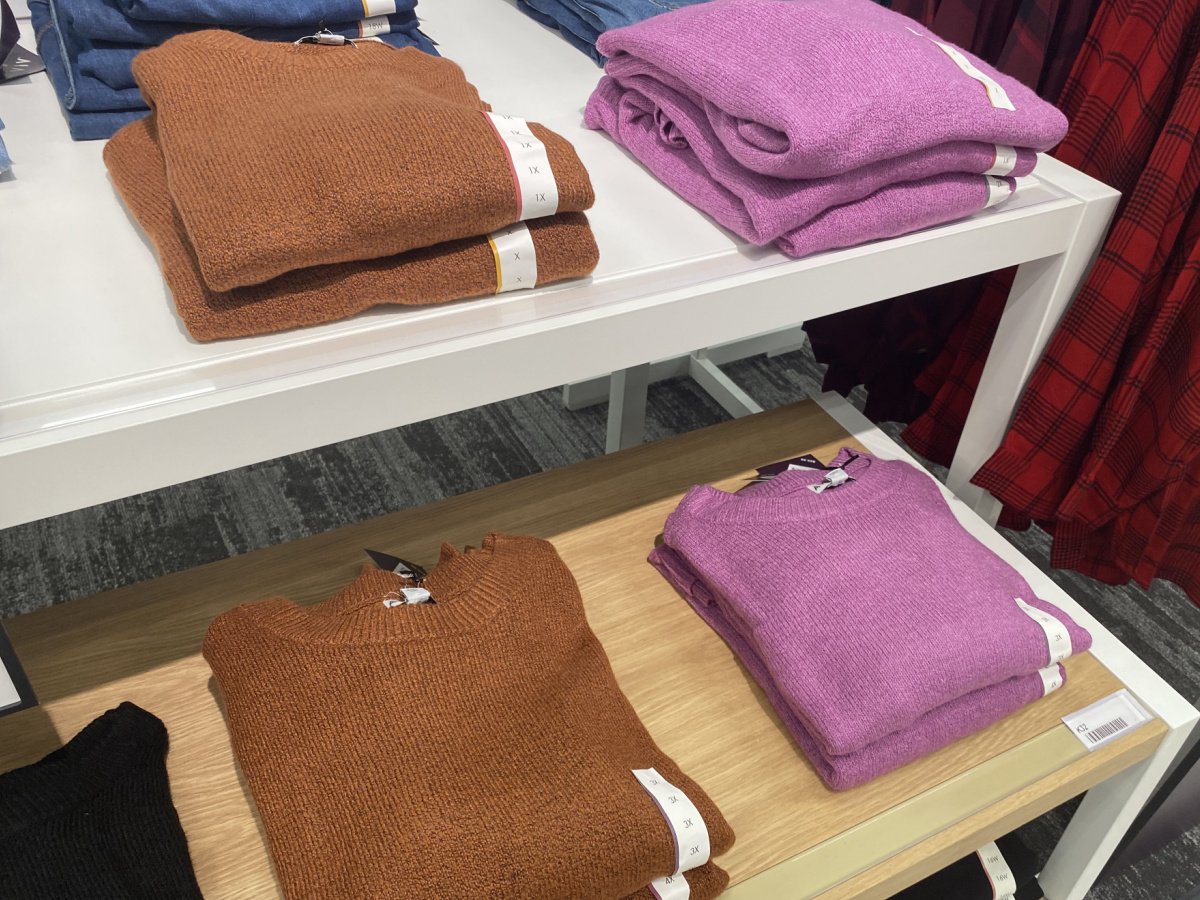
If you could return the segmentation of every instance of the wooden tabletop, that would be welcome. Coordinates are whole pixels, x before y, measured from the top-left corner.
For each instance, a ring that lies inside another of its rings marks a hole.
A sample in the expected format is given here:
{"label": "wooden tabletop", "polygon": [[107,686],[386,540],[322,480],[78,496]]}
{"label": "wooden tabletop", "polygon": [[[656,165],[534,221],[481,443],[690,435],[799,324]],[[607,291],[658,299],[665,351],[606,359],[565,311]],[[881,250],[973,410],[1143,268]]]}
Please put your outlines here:
{"label": "wooden tabletop", "polygon": [[317,603],[353,579],[365,561],[365,546],[431,565],[442,541],[476,545],[489,529],[550,539],[579,581],[591,625],[603,644],[622,688],[659,745],[707,790],[737,833],[737,844],[718,862],[732,874],[732,900],[779,898],[883,898],[1150,754],[1167,729],[1157,720],[1089,754],[1059,719],[1119,689],[1120,683],[1088,653],[1067,661],[1068,685],[990,728],[852,791],[828,790],[791,740],[762,693],[727,647],[645,561],[666,517],[689,486],[705,482],[733,490],[757,466],[807,451],[827,461],[843,443],[862,448],[812,401],[790,406],[8,620],[6,627],[43,705],[0,719],[0,771],[38,760],[108,708],[129,699],[164,719],[171,736],[169,763],[173,793],[207,900],[279,897],[260,826],[234,761],[212,674],[198,653],[206,626],[217,614],[241,602],[282,594],[302,603]]}

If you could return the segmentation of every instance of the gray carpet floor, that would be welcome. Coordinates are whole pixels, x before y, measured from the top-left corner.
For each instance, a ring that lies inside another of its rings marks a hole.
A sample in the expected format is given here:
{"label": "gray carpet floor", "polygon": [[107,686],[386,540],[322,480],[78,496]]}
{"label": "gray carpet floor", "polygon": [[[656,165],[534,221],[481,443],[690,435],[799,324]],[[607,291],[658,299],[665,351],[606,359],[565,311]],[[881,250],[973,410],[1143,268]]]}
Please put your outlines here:
{"label": "gray carpet floor", "polygon": [[[235,555],[589,458],[603,452],[606,406],[572,412],[562,407],[561,392],[555,389],[279,459],[68,514],[0,531],[0,616],[9,616]],[[1200,611],[1173,585],[1157,581],[1148,592],[1134,586],[1108,587],[1071,572],[1049,570],[1049,536],[1036,529],[1004,534],[1187,698],[1200,698]],[[1104,878],[1089,894],[1089,900],[1176,900],[1200,883],[1200,831],[1199,827],[1137,865]],[[771,359],[759,356],[724,368],[761,405],[770,408],[819,392],[822,369],[805,349]],[[689,379],[678,379],[651,386],[646,439],[653,440],[723,421],[728,415]],[[1069,803],[1022,828],[1025,838],[1047,856],[1074,808]],[[884,426],[895,437],[902,426]],[[852,395],[859,406],[865,397]]]}

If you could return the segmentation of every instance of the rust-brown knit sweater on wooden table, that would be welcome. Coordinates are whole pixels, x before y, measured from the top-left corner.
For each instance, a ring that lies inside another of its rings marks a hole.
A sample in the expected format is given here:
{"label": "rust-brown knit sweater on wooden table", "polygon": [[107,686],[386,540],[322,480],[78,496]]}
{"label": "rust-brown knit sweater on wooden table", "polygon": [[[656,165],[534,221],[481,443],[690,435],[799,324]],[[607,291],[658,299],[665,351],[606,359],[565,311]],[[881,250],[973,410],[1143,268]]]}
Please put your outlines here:
{"label": "rust-brown knit sweater on wooden table", "polygon": [[[206,284],[217,292],[254,284],[303,267],[379,258],[447,241],[488,234],[518,220],[518,197],[506,151],[484,111],[489,109],[455,63],[411,48],[397,49],[377,42],[335,46],[254,41],[228,31],[212,30],[181,35],[136,56],[133,73],[154,114],[171,194]],[[544,144],[559,191],[558,212],[579,212],[591,206],[594,198],[588,174],[568,141],[537,124],[530,127]]]}
{"label": "rust-brown knit sweater on wooden table", "polygon": [[[441,898],[464,900],[653,900],[648,883],[674,869],[674,840],[667,822],[630,770],[654,767],[693,801],[707,824],[714,857],[733,845],[733,833],[709,797],[658,749],[619,688],[603,649],[588,626],[577,585],[551,545],[538,539],[491,534],[478,551],[443,546],[441,560],[425,582],[437,603],[384,607],[384,597],[412,583],[372,567],[336,596],[307,610],[281,597],[239,606],[212,622],[203,648],[223,694],[234,750],[258,808],[286,898],[331,900]],[[728,876],[711,862],[686,874],[693,900],[709,900],[724,891]]]}
{"label": "rust-brown knit sweater on wooden table", "polygon": [[[106,145],[103,155],[113,183],[156,247],[163,274],[188,333],[202,341],[259,334],[336,320],[382,304],[430,304],[493,293],[497,287],[494,255],[486,237],[471,237],[384,258],[299,269],[260,284],[222,292],[212,291],[204,282],[185,228],[171,200],[163,159],[157,141],[154,115],[122,128]],[[588,275],[597,265],[599,250],[583,213],[562,213],[528,221],[537,259],[538,285]]]}

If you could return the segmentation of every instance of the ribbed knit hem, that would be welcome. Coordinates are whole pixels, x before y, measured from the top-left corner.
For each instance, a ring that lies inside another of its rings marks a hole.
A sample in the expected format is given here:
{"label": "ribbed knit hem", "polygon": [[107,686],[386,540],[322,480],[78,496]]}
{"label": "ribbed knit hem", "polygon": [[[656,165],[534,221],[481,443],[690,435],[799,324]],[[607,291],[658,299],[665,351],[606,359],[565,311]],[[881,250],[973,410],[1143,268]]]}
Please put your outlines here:
{"label": "ribbed knit hem", "polygon": [[66,744],[36,763],[0,775],[0,840],[78,806],[135,769],[139,762],[164,758],[168,747],[167,729],[158,718],[132,703],[124,702],[93,721]]}
{"label": "ribbed knit hem", "polygon": [[[523,576],[511,568],[512,551],[529,540],[489,532],[480,549],[461,552],[444,543],[439,561],[422,584],[437,602],[386,607],[382,603],[387,596],[413,584],[397,574],[367,566],[354,582],[322,604],[312,608],[302,608],[283,597],[244,605],[239,611],[270,632],[300,643],[350,645],[385,643],[461,633],[482,626],[493,618]],[[549,546],[539,541],[528,541],[543,548]],[[519,551],[527,557],[529,550],[526,546]]]}

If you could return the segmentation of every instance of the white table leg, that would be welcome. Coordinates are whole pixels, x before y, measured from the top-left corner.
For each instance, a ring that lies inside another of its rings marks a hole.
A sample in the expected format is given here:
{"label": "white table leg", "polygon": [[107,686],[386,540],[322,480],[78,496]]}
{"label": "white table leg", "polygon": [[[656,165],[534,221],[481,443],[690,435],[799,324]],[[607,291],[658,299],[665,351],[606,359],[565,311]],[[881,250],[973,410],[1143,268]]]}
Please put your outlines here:
{"label": "white table leg", "polygon": [[1047,900],[1082,900],[1108,861],[1110,857],[1184,745],[1194,723],[1194,718],[1185,725],[1169,731],[1153,756],[1097,785],[1088,792],[1038,878]]}
{"label": "white table leg", "polygon": [[606,445],[606,453],[611,453],[643,443],[650,364],[645,363],[612,373],[610,385]]}
{"label": "white table leg", "polygon": [[1070,246],[1063,254],[1020,265],[950,470],[947,486],[986,520],[995,525],[1001,506],[991,495],[970,483],[971,478],[1000,445],[1032,370],[1039,361],[1049,339],[1098,254],[1120,195],[1115,190],[1043,156],[1037,171],[1084,201]]}

